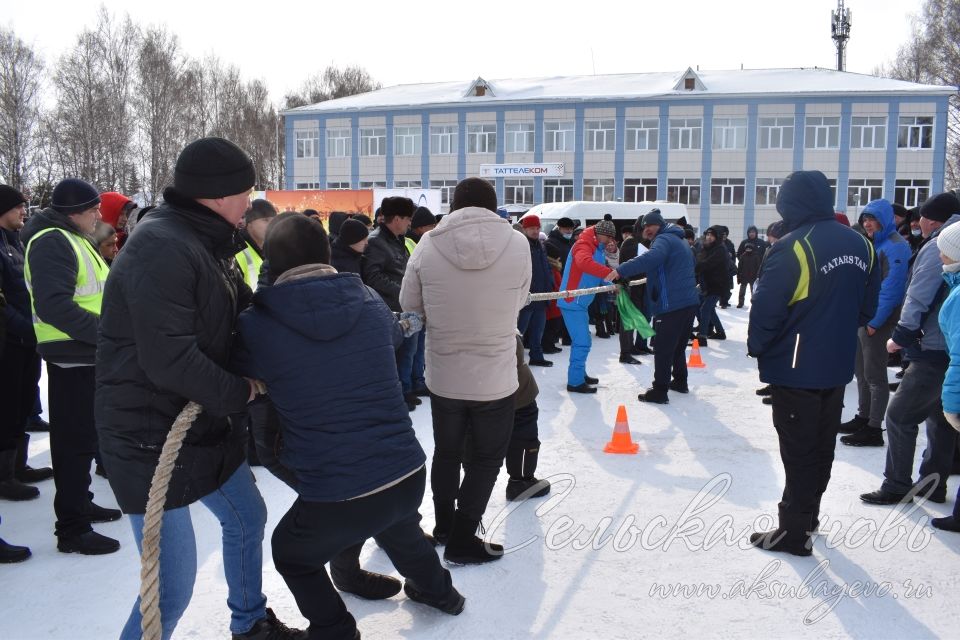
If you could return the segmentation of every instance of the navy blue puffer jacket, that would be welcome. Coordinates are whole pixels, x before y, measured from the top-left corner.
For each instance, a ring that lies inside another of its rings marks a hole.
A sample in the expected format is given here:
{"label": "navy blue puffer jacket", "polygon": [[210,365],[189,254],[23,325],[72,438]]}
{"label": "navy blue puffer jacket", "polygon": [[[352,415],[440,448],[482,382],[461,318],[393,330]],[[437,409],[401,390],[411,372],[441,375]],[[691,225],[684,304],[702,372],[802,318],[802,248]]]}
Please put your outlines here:
{"label": "navy blue puffer jacket", "polygon": [[339,273],[319,265],[308,265],[287,272],[273,285],[257,289],[252,306],[240,315],[239,325],[244,348],[245,372],[265,382],[283,424],[283,447],[279,460],[295,474],[298,493],[306,501],[331,502],[358,497],[414,472],[425,463],[425,455],[413,431],[397,374],[395,348],[402,336],[397,321],[379,295],[364,285],[357,274]]}

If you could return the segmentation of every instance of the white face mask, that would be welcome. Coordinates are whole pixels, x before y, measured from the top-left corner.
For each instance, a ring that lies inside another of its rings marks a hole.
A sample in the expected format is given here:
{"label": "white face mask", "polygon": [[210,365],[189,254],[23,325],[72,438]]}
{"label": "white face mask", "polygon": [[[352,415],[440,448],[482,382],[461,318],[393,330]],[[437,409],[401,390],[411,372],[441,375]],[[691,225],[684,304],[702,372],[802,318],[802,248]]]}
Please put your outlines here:
{"label": "white face mask", "polygon": [[911,229],[911,235],[915,237],[917,237],[921,236],[922,232],[920,229]]}
{"label": "white face mask", "polygon": [[571,233],[564,233],[562,234],[563,238],[568,240],[571,239],[573,234]]}

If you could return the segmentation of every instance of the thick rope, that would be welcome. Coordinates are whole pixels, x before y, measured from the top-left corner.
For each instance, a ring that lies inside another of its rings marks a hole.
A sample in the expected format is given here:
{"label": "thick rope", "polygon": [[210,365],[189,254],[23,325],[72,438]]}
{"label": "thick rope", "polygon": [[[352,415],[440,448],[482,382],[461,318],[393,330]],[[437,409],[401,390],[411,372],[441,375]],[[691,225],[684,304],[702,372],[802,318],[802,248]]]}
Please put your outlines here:
{"label": "thick rope", "polygon": [[142,632],[144,640],[161,640],[162,630],[159,602],[160,596],[159,573],[161,527],[166,497],[176,460],[187,432],[202,409],[196,402],[189,402],[178,416],[163,446],[157,467],[153,476],[144,518],[141,563],[140,611],[142,616]]}
{"label": "thick rope", "polygon": [[[598,293],[615,291],[620,285],[614,284],[607,285],[590,288],[563,291],[548,293],[544,293],[530,294],[528,302],[535,302],[577,297],[577,296],[594,294]],[[629,282],[628,286],[632,287],[647,283],[646,277],[642,279],[634,280]]]}

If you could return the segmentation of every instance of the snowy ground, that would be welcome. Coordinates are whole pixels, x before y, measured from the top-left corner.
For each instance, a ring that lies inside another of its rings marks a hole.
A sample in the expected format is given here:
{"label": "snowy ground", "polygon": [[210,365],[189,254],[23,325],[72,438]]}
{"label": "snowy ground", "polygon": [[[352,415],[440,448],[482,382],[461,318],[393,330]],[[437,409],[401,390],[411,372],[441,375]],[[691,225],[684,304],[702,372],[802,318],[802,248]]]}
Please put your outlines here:
{"label": "snowy ground", "polygon": [[[495,488],[485,520],[491,538],[515,550],[502,560],[488,566],[452,568],[455,585],[467,598],[466,610],[457,618],[444,615],[399,597],[372,603],[344,596],[365,638],[585,638],[686,637],[921,638],[956,636],[960,611],[954,604],[960,575],[960,535],[942,532],[923,525],[952,508],[957,479],[951,478],[947,505],[922,503],[886,533],[880,530],[892,509],[862,505],[857,494],[879,488],[886,449],[838,447],[831,485],[823,500],[824,528],[835,534],[817,539],[812,558],[797,558],[743,547],[759,516],[773,517],[784,480],[769,408],[760,403],[755,363],[744,356],[747,309],[720,312],[730,338],[703,351],[708,369],[690,373],[691,395],[672,394],[669,406],[642,406],[635,396],[652,378],[652,357],[637,367],[617,363],[617,339],[595,340],[588,371],[602,380],[596,396],[568,395],[564,390],[567,352],[555,355],[553,369],[535,369],[540,389],[541,475],[555,480],[553,498],[516,506],[504,500],[505,473]],[[7,614],[0,618],[0,639],[96,639],[116,637],[138,590],[139,565],[127,520],[97,526],[97,530],[122,540],[122,551],[106,557],[58,554],[52,532],[52,482],[46,482],[37,502],[0,504],[0,537],[31,546],[35,557],[19,565],[0,565],[0,599]],[[194,511],[200,571],[193,601],[181,622],[176,638],[229,638],[217,523],[203,507]],[[271,562],[268,543],[265,551],[264,590],[281,619],[297,626],[304,622]],[[633,435],[642,448],[638,456],[603,454],[620,403],[626,405]],[[261,468],[256,474],[270,511],[268,534],[294,498],[290,491]],[[429,407],[425,404],[413,413],[415,429],[429,458],[432,448]],[[394,571],[383,553],[370,542],[365,549],[364,566],[377,571]],[[31,463],[49,463],[48,439],[35,433]],[[106,481],[93,478],[99,504],[115,506]],[[433,527],[432,501],[426,496],[422,508],[425,530]],[[686,587],[664,597],[653,595],[659,585]],[[848,387],[846,418],[855,410],[854,385]]]}

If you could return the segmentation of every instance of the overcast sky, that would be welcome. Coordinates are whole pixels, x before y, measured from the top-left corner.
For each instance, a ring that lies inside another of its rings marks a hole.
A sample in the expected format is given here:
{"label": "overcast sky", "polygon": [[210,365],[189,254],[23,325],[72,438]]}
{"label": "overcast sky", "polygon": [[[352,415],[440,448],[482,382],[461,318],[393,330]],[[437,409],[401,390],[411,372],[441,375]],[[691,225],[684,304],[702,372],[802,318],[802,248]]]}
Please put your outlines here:
{"label": "overcast sky", "polygon": [[[328,64],[363,66],[385,86],[436,81],[511,78],[655,71],[682,71],[687,68],[716,69],[835,66],[835,48],[830,36],[830,14],[837,0],[772,1],[752,0],[664,0],[564,2],[465,2],[430,0],[400,2],[297,0],[274,2],[183,0],[148,2],[141,0],[107,0],[13,1],[7,2],[0,20],[38,48],[49,63],[71,46],[82,27],[94,25],[100,3],[119,16],[128,13],[140,24],[164,24],[179,37],[185,52],[198,58],[210,53],[240,67],[245,78],[264,78],[276,100]],[[869,73],[878,65],[889,61],[910,35],[910,14],[920,10],[921,0],[854,0],[846,4],[853,12],[852,36],[848,46],[847,70]]]}

